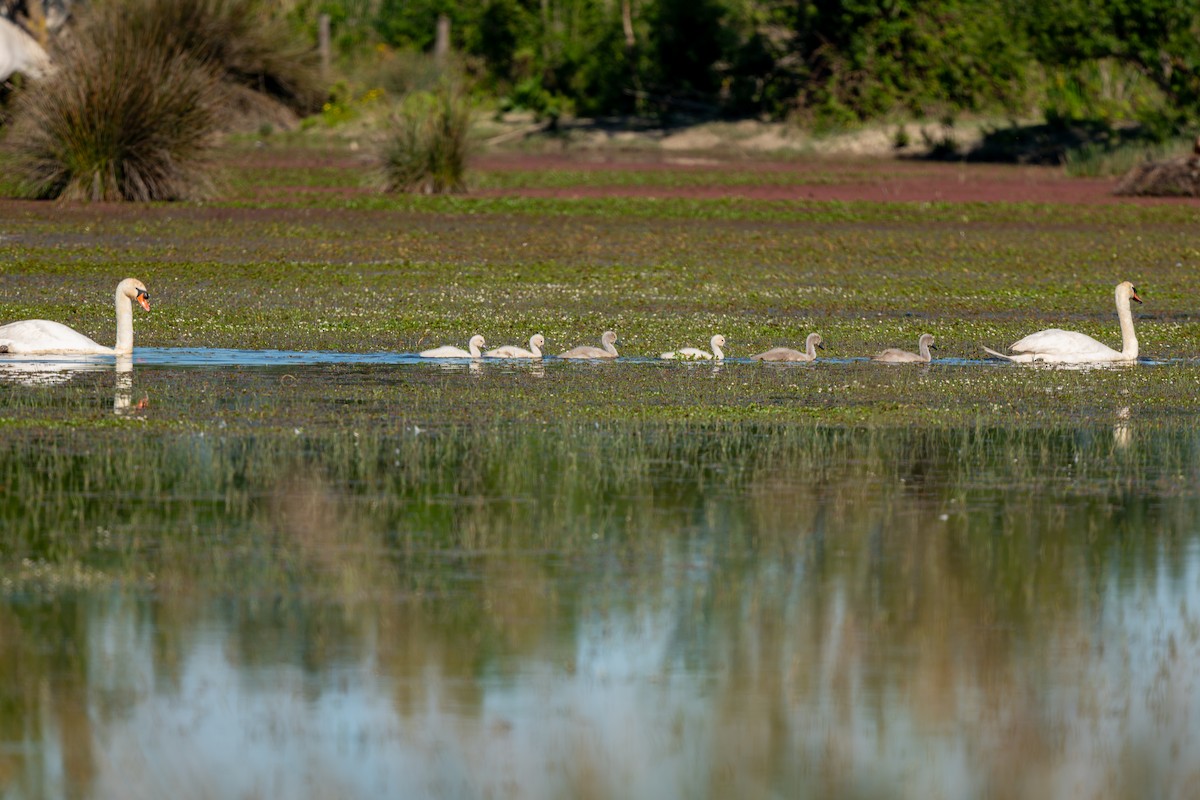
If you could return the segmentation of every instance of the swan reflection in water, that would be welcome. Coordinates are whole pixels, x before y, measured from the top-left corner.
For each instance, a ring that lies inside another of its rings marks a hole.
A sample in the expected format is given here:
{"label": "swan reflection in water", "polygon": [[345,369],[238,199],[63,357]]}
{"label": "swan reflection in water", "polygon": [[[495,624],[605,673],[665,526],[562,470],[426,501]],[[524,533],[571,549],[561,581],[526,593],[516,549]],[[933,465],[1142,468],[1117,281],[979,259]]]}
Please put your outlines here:
{"label": "swan reflection in water", "polygon": [[1132,432],[1129,421],[1131,416],[1131,412],[1130,407],[1126,406],[1116,412],[1117,421],[1113,427],[1113,431],[1114,443],[1117,448],[1123,450],[1129,447],[1132,441]]}
{"label": "swan reflection in water", "polygon": [[131,355],[117,355],[115,363],[115,381],[113,411],[115,415],[129,415],[144,411],[149,405],[148,397],[144,396],[135,404],[133,400],[133,364]]}
{"label": "swan reflection in water", "polygon": [[137,403],[133,403],[133,363],[131,354],[116,355],[115,361],[102,357],[76,357],[66,360],[61,356],[48,357],[24,356],[17,360],[0,359],[0,381],[35,387],[48,387],[65,385],[77,375],[86,372],[106,372],[113,368],[115,372],[113,412],[118,415],[127,415],[144,410],[148,405],[148,398],[144,397]]}

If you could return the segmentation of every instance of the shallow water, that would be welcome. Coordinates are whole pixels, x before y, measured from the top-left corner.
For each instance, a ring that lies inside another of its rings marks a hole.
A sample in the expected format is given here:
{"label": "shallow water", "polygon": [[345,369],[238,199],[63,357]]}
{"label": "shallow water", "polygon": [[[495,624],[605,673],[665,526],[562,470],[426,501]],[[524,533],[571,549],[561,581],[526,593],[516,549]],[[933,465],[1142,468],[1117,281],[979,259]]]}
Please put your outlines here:
{"label": "shallow water", "polygon": [[[127,358],[135,365],[191,367],[214,366],[260,367],[298,365],[381,365],[455,363],[469,363],[472,359],[428,359],[412,353],[382,351],[361,353],[315,350],[295,351],[260,349],[210,348],[205,347],[179,348],[138,347],[135,353]],[[0,367],[11,373],[27,369],[38,370],[104,369],[127,357],[54,355],[50,356],[4,356],[0,361]],[[756,364],[750,358],[728,357],[723,362],[675,360],[666,360],[655,357],[623,355],[615,363],[707,364],[712,365],[727,362],[733,364]],[[983,357],[977,359],[940,357],[933,360],[933,365],[952,366],[969,366],[974,365],[1009,366],[998,359]],[[869,363],[870,357],[845,357],[821,355],[818,361],[807,366]],[[502,359],[487,358],[476,360],[481,364],[497,365],[523,363],[524,359]],[[763,365],[776,367],[805,366],[803,362],[769,362]],[[578,363],[548,355],[543,359],[545,363]],[[1172,361],[1141,358],[1139,365],[1164,364]],[[895,367],[913,365],[889,365]]]}
{"label": "shallow water", "polygon": [[[1188,420],[1092,417],[1038,426],[862,427],[572,418],[566,411],[622,365],[437,365],[406,356],[145,349],[128,364],[110,358],[32,385],[0,373],[0,397],[11,424],[0,435],[0,797],[324,796],[539,797],[1192,797],[1200,778],[1200,431]],[[718,379],[781,386],[803,374],[806,390],[839,389],[850,380],[931,381],[984,371],[971,364],[912,374],[865,363],[833,363],[827,371],[732,363],[725,368],[631,363],[627,369],[700,396]],[[553,411],[522,420],[485,416],[498,397],[524,392]],[[1040,391],[1070,380],[1121,380],[1028,370],[1010,373]],[[438,420],[437,405],[469,402],[468,423]],[[651,404],[655,397],[638,383],[613,403]],[[1194,367],[1167,364],[1168,380],[1192,380]]]}

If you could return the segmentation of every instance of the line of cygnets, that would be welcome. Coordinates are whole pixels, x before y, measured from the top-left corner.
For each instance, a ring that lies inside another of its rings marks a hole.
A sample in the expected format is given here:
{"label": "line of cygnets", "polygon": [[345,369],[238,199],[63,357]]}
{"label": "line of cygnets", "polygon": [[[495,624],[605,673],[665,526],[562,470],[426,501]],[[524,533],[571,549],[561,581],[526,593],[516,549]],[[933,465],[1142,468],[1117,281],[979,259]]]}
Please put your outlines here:
{"label": "line of cygnets", "polygon": [[[544,338],[541,333],[530,337],[528,350],[512,344],[485,351],[486,341],[482,335],[473,335],[466,350],[453,346],[444,346],[419,352],[422,358],[492,358],[543,359]],[[779,362],[810,362],[817,359],[817,348],[824,349],[820,334],[812,333],[807,336],[804,351],[780,346],[751,356],[752,360]],[[935,349],[932,334],[921,334],[918,344],[919,352],[915,353],[895,348],[885,350],[872,357],[876,361],[890,363],[927,363],[931,361],[930,349]],[[600,347],[584,345],[573,348],[556,356],[561,359],[613,359],[620,356],[615,346],[618,340],[616,333],[610,330],[603,333]],[[726,340],[721,333],[710,338],[711,352],[688,346],[661,354],[659,358],[671,360],[723,360]]]}
{"label": "line of cygnets", "polygon": [[[1016,362],[1076,363],[1112,363],[1137,361],[1138,343],[1133,326],[1130,301],[1143,303],[1132,283],[1125,281],[1116,286],[1115,299],[1122,336],[1122,350],[1118,351],[1082,333],[1052,328],[1025,337],[1010,346],[1010,354],[1003,354],[984,346],[986,352],[998,358]],[[472,336],[468,350],[447,346],[423,351],[418,355],[429,358],[542,358],[545,342],[542,334],[534,334],[529,341],[529,349],[509,345],[483,352],[486,343],[482,335]],[[817,358],[816,349],[823,348],[821,335],[814,333],[808,335],[803,351],[780,346],[751,356],[753,360],[783,362],[811,362]],[[886,363],[930,363],[934,339],[931,333],[922,333],[918,340],[918,353],[891,347],[873,356],[872,361]],[[601,336],[602,347],[582,346],[557,354],[560,359],[609,359],[618,357],[616,332],[609,330]],[[710,340],[711,352],[689,347],[661,353],[661,359],[700,360],[723,360],[726,340],[722,334],[716,334]]]}
{"label": "line of cygnets", "polygon": [[[119,283],[115,295],[115,308],[117,325],[116,347],[108,348],[60,323],[43,320],[26,320],[0,326],[0,353],[16,355],[85,354],[128,354],[133,350],[132,303],[136,302],[149,311],[149,292],[141,281],[129,277]],[[1117,351],[1082,333],[1052,328],[1027,336],[1011,345],[1009,354],[1003,354],[984,346],[984,350],[995,357],[1017,362],[1073,363],[1077,364],[1131,362],[1138,358],[1138,343],[1133,326],[1130,301],[1143,302],[1132,283],[1125,281],[1116,286],[1115,299],[1122,336],[1122,350]],[[468,350],[446,346],[423,351],[418,355],[428,358],[541,358],[545,340],[541,334],[534,334],[529,341],[529,349],[509,345],[484,352],[485,342],[483,335],[471,336]],[[753,360],[785,362],[810,362],[816,359],[816,348],[823,348],[820,334],[812,333],[807,338],[804,351],[779,346],[752,356]],[[877,353],[872,360],[887,363],[929,363],[934,339],[930,333],[920,335],[917,353],[894,348]],[[610,330],[603,333],[600,347],[583,345],[558,354],[560,359],[610,359],[618,357],[616,333]],[[711,352],[689,347],[662,353],[661,359],[704,360],[723,360],[726,338],[718,333],[710,339]]]}

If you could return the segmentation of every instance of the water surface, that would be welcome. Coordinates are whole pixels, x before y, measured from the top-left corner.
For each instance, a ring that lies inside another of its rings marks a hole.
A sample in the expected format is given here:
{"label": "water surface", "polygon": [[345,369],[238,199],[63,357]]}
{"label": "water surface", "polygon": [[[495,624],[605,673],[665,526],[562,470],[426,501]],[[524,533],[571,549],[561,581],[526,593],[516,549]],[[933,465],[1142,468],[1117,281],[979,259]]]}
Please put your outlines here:
{"label": "water surface", "polygon": [[[439,366],[385,353],[351,364],[318,354],[260,353],[252,366],[233,351],[139,352],[132,363],[85,364],[62,382],[0,383],[7,423],[0,433],[0,798],[212,796],[653,797],[1189,797],[1197,782],[1200,657],[1200,432],[1187,420],[1130,412],[1022,425],[981,416],[976,425],[898,426],[639,418],[632,411],[674,391],[720,401],[723,382],[758,384],[784,404],[878,380],[911,393],[942,381],[969,388],[979,366],[903,374],[860,363],[825,370],[632,364]],[[613,380],[613,366],[638,372],[615,402],[631,407],[630,419],[578,417],[570,412]],[[1072,381],[1120,382],[1122,374],[1011,372],[1031,393]],[[438,409],[462,405],[467,413],[443,420]]]}

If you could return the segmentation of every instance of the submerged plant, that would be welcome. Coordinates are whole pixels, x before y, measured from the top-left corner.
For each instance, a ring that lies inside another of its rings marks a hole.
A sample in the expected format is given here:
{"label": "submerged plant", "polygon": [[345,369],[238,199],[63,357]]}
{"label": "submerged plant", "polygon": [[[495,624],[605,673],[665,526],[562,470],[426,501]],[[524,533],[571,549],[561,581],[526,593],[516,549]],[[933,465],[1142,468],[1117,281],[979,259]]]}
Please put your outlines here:
{"label": "submerged plant", "polygon": [[393,118],[381,152],[385,191],[434,194],[464,191],[466,186],[465,175],[469,144],[470,112],[468,100],[462,92],[448,85],[444,85],[435,92],[422,92],[409,95]]}
{"label": "submerged plant", "polygon": [[169,37],[152,25],[131,26],[114,7],[101,6],[85,21],[60,56],[55,73],[19,98],[7,144],[12,155],[11,166],[23,193],[40,198],[103,201],[123,200],[146,201],[203,197],[211,192],[213,168],[209,157],[222,116],[223,93],[218,75],[207,65],[171,46]]}

